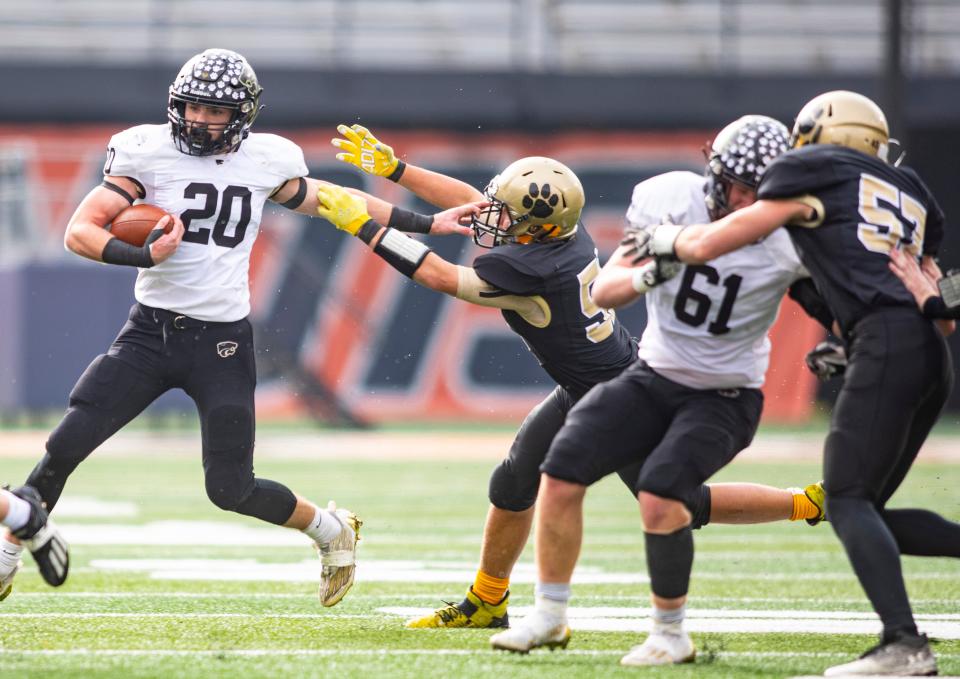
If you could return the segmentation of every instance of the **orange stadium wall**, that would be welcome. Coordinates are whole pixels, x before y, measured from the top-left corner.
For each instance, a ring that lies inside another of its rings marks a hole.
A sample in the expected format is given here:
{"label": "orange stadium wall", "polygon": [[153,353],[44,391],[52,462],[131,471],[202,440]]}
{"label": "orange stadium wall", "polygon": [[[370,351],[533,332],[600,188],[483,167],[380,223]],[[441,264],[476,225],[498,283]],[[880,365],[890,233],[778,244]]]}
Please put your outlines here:
{"label": "orange stadium wall", "polygon": [[[463,419],[474,420],[515,420],[552,388],[548,378],[494,310],[473,307],[419,288],[364,251],[363,247],[320,222],[276,208],[266,210],[250,269],[261,376],[257,408],[263,417],[293,417],[304,413],[303,386],[290,376],[298,371],[308,373],[357,416],[374,421]],[[457,176],[481,188],[496,169],[522,155],[552,155],[571,165],[581,176],[588,196],[584,220],[605,259],[617,244],[634,183],[668,169],[702,170],[701,148],[711,131],[675,133],[595,132],[541,136],[511,133],[449,133],[378,130],[407,160]],[[83,195],[98,182],[108,139],[115,129],[102,126],[60,128],[0,126],[0,149],[14,149],[24,160],[28,202],[40,245],[34,258],[63,258],[62,233],[70,214]],[[802,422],[812,414],[817,382],[803,367],[804,353],[823,337],[823,331],[787,299],[771,332],[773,351],[765,392],[767,421]],[[281,132],[303,146],[312,175],[365,189],[388,200],[424,211],[428,208],[386,181],[364,177],[335,161],[329,143],[334,127]],[[430,239],[430,246],[449,259],[468,264],[479,250],[464,239]],[[620,312],[621,319],[638,336],[645,322],[645,309],[639,304]],[[72,380],[103,346],[83,347]]]}

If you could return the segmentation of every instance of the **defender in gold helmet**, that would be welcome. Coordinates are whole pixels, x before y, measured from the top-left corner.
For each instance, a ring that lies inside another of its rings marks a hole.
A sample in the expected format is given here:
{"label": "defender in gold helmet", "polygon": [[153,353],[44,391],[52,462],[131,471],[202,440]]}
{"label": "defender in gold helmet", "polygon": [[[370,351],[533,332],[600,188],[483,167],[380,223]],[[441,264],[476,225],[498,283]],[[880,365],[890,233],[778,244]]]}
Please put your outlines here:
{"label": "defender in gold helmet", "polygon": [[490,203],[473,221],[474,239],[479,246],[489,248],[505,243],[526,243],[552,238],[567,238],[575,233],[585,202],[585,195],[579,179],[567,166],[551,158],[535,156],[520,159],[512,163],[490,181],[484,192]]}
{"label": "defender in gold helmet", "polygon": [[809,101],[797,115],[791,138],[791,147],[796,148],[811,144],[831,144],[843,146],[886,160],[886,152],[889,139],[889,130],[885,115],[878,105],[868,98],[855,92],[838,90],[822,94]]}

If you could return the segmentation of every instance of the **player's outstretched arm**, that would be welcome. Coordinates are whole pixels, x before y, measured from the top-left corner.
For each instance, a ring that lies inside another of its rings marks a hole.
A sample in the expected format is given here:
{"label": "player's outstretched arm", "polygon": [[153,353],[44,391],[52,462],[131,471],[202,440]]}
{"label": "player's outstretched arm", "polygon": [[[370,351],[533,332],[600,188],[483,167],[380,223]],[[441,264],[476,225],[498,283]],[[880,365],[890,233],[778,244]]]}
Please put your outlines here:
{"label": "player's outstretched arm", "polygon": [[[397,206],[358,189],[344,188],[348,192],[361,198],[366,202],[368,214],[376,221],[404,232],[437,235],[456,234],[469,237],[472,233],[471,228],[454,220],[438,218],[440,215],[423,215]],[[317,216],[318,201],[317,190],[322,185],[333,185],[323,180],[305,177],[290,179],[271,196],[271,200],[287,208],[309,216]]]}
{"label": "player's outstretched arm", "polygon": [[[163,217],[142,248],[123,243],[111,235],[105,228],[123,209],[129,207],[138,190],[132,181],[117,177],[112,177],[107,181],[120,190],[108,189],[102,185],[95,188],[83,199],[69,221],[64,238],[65,249],[92,260],[114,264],[149,267],[164,261],[175,252],[181,241],[184,229],[181,220],[176,217]],[[163,229],[171,218],[175,224],[170,233],[164,234]]]}
{"label": "player's outstretched arm", "polygon": [[341,124],[337,129],[342,136],[331,141],[332,145],[340,150],[336,159],[354,166],[369,174],[384,177],[396,182],[430,204],[445,209],[483,200],[483,194],[475,188],[457,179],[406,163],[395,156],[392,147],[379,141],[367,128],[357,124],[349,127]]}
{"label": "player's outstretched arm", "polygon": [[[549,307],[537,296],[529,297],[507,294],[481,279],[473,268],[452,264],[435,253],[423,243],[378,223],[370,217],[362,198],[334,185],[323,185],[317,191],[318,213],[337,227],[364,241],[377,254],[397,270],[423,286],[478,305],[514,310],[534,326],[543,327],[550,322]],[[458,222],[470,218],[481,209],[482,203],[456,207],[433,216],[438,221],[450,220]]]}

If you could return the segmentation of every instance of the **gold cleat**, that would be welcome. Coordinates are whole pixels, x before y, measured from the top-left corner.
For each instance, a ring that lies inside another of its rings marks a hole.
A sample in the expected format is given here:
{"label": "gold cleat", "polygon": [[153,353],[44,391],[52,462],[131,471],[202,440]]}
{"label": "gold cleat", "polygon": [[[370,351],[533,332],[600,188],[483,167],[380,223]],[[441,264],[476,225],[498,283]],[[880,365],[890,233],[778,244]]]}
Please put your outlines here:
{"label": "gold cleat", "polygon": [[827,520],[825,512],[825,491],[821,481],[807,486],[802,490],[808,499],[819,511],[818,517],[805,519],[809,525],[814,526],[818,524],[822,521]]}
{"label": "gold cleat", "polygon": [[489,604],[481,600],[470,587],[465,599],[458,604],[446,602],[446,606],[439,608],[426,616],[410,620],[406,624],[406,628],[509,628],[509,621],[507,609],[509,598],[509,590],[497,604]]}
{"label": "gold cleat", "polygon": [[341,533],[327,544],[317,546],[322,566],[321,577],[318,594],[323,607],[331,607],[340,602],[354,583],[357,544],[360,539],[359,532],[362,522],[355,514],[345,509],[337,509],[335,502],[330,501],[327,509],[339,519],[342,525]]}

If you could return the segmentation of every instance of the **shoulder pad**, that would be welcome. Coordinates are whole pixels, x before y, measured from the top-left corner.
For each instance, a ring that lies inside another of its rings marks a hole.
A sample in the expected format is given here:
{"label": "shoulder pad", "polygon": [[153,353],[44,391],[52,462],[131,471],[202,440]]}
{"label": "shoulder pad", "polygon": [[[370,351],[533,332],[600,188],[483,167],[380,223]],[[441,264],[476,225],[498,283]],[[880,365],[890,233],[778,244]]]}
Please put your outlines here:
{"label": "shoulder pad", "polygon": [[543,278],[532,261],[528,262],[523,255],[531,254],[535,255],[536,245],[519,245],[515,246],[501,246],[476,258],[473,267],[477,274],[484,280],[499,289],[513,294],[522,295],[540,294],[543,290]]}
{"label": "shoulder pad", "polygon": [[103,173],[107,176],[139,178],[153,166],[173,158],[179,153],[172,144],[169,125],[139,125],[113,135],[108,144],[108,151]]}
{"label": "shoulder pad", "polygon": [[270,173],[276,176],[278,184],[284,181],[298,177],[304,177],[309,174],[302,149],[295,143],[281,136],[267,133],[252,133],[243,143],[240,148],[240,152],[244,153],[256,161]]}
{"label": "shoulder pad", "polygon": [[674,171],[655,176],[636,185],[626,216],[627,222],[634,226],[644,226],[666,222],[685,225],[709,220],[704,202],[705,190],[705,178],[690,171]]}

